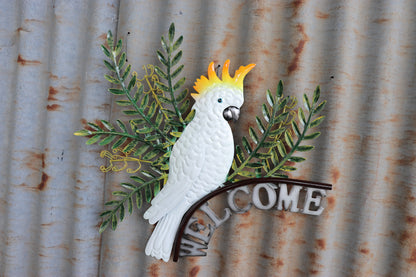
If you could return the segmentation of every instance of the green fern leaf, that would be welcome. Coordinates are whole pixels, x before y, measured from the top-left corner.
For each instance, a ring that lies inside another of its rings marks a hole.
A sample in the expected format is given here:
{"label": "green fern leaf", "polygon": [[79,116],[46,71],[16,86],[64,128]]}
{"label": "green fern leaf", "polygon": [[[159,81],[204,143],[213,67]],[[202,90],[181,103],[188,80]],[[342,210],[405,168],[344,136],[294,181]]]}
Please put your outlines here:
{"label": "green fern leaf", "polygon": [[322,123],[325,117],[326,116],[321,116],[317,118],[311,122],[310,127],[311,128],[315,127]]}
{"label": "green fern leaf", "polygon": [[317,114],[317,113],[321,112],[321,111],[324,107],[326,103],[326,99],[325,101],[321,102],[315,109],[313,112],[313,114]]}
{"label": "green fern leaf", "polygon": [[95,143],[100,140],[101,136],[102,135],[96,135],[94,136],[88,140],[86,142],[87,145],[91,145]]}
{"label": "green fern leaf", "polygon": [[180,60],[182,56],[182,51],[179,51],[172,60],[171,62],[171,66],[175,66]]}
{"label": "green fern leaf", "polygon": [[99,144],[99,145],[103,146],[108,144],[112,142],[117,136],[115,135],[112,135],[108,136],[102,140]]}
{"label": "green fern leaf", "polygon": [[119,147],[124,144],[127,139],[127,137],[121,137],[120,139],[115,142],[112,146],[112,149],[115,149]]}
{"label": "green fern leaf", "polygon": [[183,40],[183,36],[180,36],[177,40],[173,45],[172,48],[172,52],[176,51],[180,46],[182,44]]}
{"label": "green fern leaf", "polygon": [[297,151],[303,152],[312,150],[314,147],[315,146],[309,145],[305,145],[301,146],[298,146]]}
{"label": "green fern leaf", "polygon": [[167,66],[169,65],[166,59],[162,53],[158,50],[157,52],[157,56],[159,60],[163,65]]}
{"label": "green fern leaf", "polygon": [[182,78],[173,86],[173,90],[175,91],[182,86],[185,82],[186,78],[184,77]]}
{"label": "green fern leaf", "polygon": [[142,195],[140,191],[136,193],[136,203],[137,209],[140,209],[142,205]]}
{"label": "green fern leaf", "polygon": [[321,133],[320,132],[316,132],[314,133],[313,133],[309,135],[304,136],[305,141],[306,140],[309,140],[314,139],[320,136]]}
{"label": "green fern leaf", "polygon": [[184,65],[180,65],[171,75],[171,79],[175,79],[182,71],[184,67]]}
{"label": "green fern leaf", "polygon": [[244,135],[242,138],[242,143],[244,148],[248,154],[251,154],[253,150],[250,145],[246,137]]}
{"label": "green fern leaf", "polygon": [[149,149],[149,145],[143,144],[145,145],[142,145],[138,148],[137,149],[134,153],[134,156],[139,156],[143,154]]}
{"label": "green fern leaf", "polygon": [[257,135],[252,127],[249,127],[249,134],[254,143],[258,144],[259,140]]}

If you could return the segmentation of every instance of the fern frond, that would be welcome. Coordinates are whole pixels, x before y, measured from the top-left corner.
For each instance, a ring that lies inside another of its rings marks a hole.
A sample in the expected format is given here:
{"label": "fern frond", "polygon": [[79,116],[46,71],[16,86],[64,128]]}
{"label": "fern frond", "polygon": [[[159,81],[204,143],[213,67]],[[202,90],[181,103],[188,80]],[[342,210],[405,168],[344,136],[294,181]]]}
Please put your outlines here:
{"label": "fern frond", "polygon": [[162,110],[164,113],[168,114],[169,118],[168,123],[171,127],[170,132],[183,131],[187,124],[183,117],[189,107],[189,101],[183,102],[189,94],[188,90],[183,90],[177,97],[175,94],[183,85],[186,79],[184,76],[175,82],[174,80],[178,78],[184,67],[184,65],[175,66],[179,63],[182,56],[182,51],[178,50],[183,40],[183,36],[181,36],[175,41],[175,27],[173,23],[170,26],[168,34],[168,38],[167,41],[163,35],[161,38],[161,43],[164,53],[157,51],[157,56],[162,66],[163,67],[155,66],[155,71],[163,81],[157,82],[156,84],[159,89],[167,93],[168,97],[163,94],[158,95],[159,102],[169,103],[173,110],[167,109]]}
{"label": "fern frond", "polygon": [[[130,183],[123,183],[119,184],[126,190],[122,191],[116,191],[112,192],[112,195],[119,198],[119,199],[106,202],[105,206],[111,207],[111,209],[105,211],[100,214],[103,220],[100,226],[99,231],[101,233],[111,224],[112,229],[115,230],[117,228],[118,222],[123,220],[125,216],[125,209],[127,205],[128,214],[132,214],[134,200],[138,209],[141,208],[143,199],[142,192],[144,192],[146,201],[150,202],[154,195],[156,195],[160,189],[160,183],[164,181],[167,177],[165,173],[157,177],[154,176],[148,172],[145,173],[151,178],[146,181],[139,177],[135,176],[131,176],[131,179],[139,185],[134,185]],[[154,191],[152,194],[152,184],[154,187]]]}
{"label": "fern frond", "polygon": [[[266,94],[268,106],[265,104],[262,105],[262,111],[263,119],[256,117],[257,130],[251,126],[249,129],[249,139],[243,135],[242,142],[242,146],[236,145],[236,153],[231,172],[226,180],[231,181],[236,181],[237,176],[252,178],[253,176],[278,177],[287,177],[286,174],[278,173],[278,171],[293,171],[297,169],[293,166],[287,164],[288,161],[297,163],[305,160],[305,158],[292,155],[297,151],[302,152],[311,150],[314,147],[310,145],[299,145],[304,140],[313,139],[319,136],[321,132],[317,132],[307,135],[305,134],[309,129],[317,126],[323,121],[324,117],[322,116],[312,120],[312,116],[318,113],[325,106],[325,101],[319,104],[317,102],[320,94],[319,87],[314,92],[312,105],[306,94],[303,97],[304,104],[308,114],[307,119],[304,112],[300,107],[297,114],[294,109],[297,102],[295,97],[283,97],[283,84],[280,80],[275,96],[268,90]],[[295,120],[297,117],[303,126],[303,130],[299,127]]]}
{"label": "fern frond", "polygon": [[266,172],[265,177],[275,176],[276,172],[280,170],[287,171],[297,170],[296,168],[291,166],[286,165],[286,161],[297,162],[302,162],[306,158],[293,156],[296,151],[303,152],[312,150],[315,147],[311,145],[300,145],[304,140],[308,140],[316,138],[321,134],[317,132],[307,135],[309,129],[316,127],[325,119],[323,115],[313,120],[313,116],[319,113],[323,108],[326,102],[325,101],[318,103],[320,92],[319,85],[314,91],[312,104],[305,93],[303,97],[304,106],[307,113],[307,118],[305,117],[305,113],[302,108],[298,108],[298,117],[303,126],[303,130],[301,130],[294,120],[292,124],[291,132],[295,134],[297,138],[295,142],[291,139],[290,133],[285,133],[285,140],[290,150],[287,152],[283,152],[284,147],[282,144],[278,151],[281,158],[278,164]]}
{"label": "fern frond", "polygon": [[[156,110],[156,106],[152,100],[149,104],[149,98],[148,94],[144,94],[142,85],[137,83],[137,78],[136,74],[130,74],[131,66],[126,64],[126,56],[125,52],[122,52],[122,40],[120,39],[114,48],[111,47],[113,39],[111,32],[109,32],[107,38],[107,42],[110,48],[106,48],[103,44],[102,49],[104,53],[110,60],[105,62],[106,66],[111,69],[115,73],[115,77],[109,75],[105,75],[105,78],[112,83],[120,86],[120,88],[110,88],[108,91],[115,95],[124,95],[127,99],[117,103],[123,106],[132,108],[134,109],[123,110],[123,114],[134,116],[140,116],[144,121],[148,127],[152,129],[152,133],[148,136],[157,135],[164,142],[168,142],[170,138],[166,136],[154,122],[153,118]],[[137,88],[136,92],[133,95],[132,91],[136,86]]]}
{"label": "fern frond", "polygon": [[[262,106],[263,122],[258,116],[256,119],[258,132],[252,127],[249,128],[249,136],[254,146],[253,149],[245,135],[242,139],[243,148],[238,145],[236,147],[236,164],[238,165],[228,177],[227,181],[233,181],[237,175],[247,177],[248,175],[245,171],[245,169],[256,168],[261,168],[267,159],[271,157],[271,150],[276,144],[276,138],[278,135],[272,130],[278,130],[283,128],[283,132],[288,128],[285,124],[287,117],[287,104],[289,100],[289,96],[284,98],[280,90],[283,86],[280,81],[278,90],[274,96],[268,90],[267,96],[269,107],[264,104]],[[243,157],[242,148],[247,152],[247,157]]]}

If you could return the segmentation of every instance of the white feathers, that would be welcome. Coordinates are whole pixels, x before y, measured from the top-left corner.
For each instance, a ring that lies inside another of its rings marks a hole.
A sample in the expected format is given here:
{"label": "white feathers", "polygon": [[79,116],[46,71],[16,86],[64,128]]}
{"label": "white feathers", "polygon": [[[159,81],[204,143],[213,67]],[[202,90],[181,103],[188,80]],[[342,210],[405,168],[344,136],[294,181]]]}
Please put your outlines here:
{"label": "white feathers", "polygon": [[156,227],[146,246],[146,254],[168,262],[171,252],[174,238],[183,215],[189,207],[206,194],[220,186],[225,180],[233,159],[234,153],[233,137],[229,123],[222,117],[223,110],[229,106],[241,107],[243,100],[242,92],[234,93],[229,87],[225,88],[217,87],[217,89],[201,97],[194,106],[196,113],[194,119],[186,128],[174,147],[170,159],[170,169],[167,183],[158,195],[151,202],[152,206],[145,212],[144,217],[152,224],[158,222]]}

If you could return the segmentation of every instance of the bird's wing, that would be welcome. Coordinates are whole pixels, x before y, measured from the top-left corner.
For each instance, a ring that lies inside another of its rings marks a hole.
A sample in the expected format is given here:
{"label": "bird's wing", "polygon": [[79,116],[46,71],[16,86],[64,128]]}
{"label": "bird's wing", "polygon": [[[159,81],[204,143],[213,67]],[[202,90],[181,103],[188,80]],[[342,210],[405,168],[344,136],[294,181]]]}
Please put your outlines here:
{"label": "bird's wing", "polygon": [[185,196],[199,176],[204,164],[205,151],[204,147],[198,147],[199,145],[195,140],[195,136],[186,136],[183,134],[180,140],[175,144],[170,161],[169,177],[165,186],[151,202],[152,206],[148,209],[144,215],[144,218],[149,220],[151,224],[155,223],[168,212],[185,200]]}

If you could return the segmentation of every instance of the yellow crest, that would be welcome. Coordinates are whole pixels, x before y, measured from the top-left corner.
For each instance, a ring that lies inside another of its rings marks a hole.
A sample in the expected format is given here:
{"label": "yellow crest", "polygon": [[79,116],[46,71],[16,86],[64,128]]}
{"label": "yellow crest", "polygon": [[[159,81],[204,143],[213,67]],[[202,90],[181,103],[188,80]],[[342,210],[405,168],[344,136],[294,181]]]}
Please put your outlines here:
{"label": "yellow crest", "polygon": [[213,86],[220,84],[225,84],[236,87],[242,91],[243,89],[243,82],[244,78],[248,73],[256,64],[250,64],[246,66],[241,66],[235,73],[234,77],[229,76],[229,70],[230,60],[226,60],[223,67],[222,74],[222,80],[219,79],[215,72],[214,62],[211,62],[208,67],[208,78],[202,76],[195,82],[194,89],[199,93],[193,93],[191,94],[194,99],[196,99],[207,92],[207,89]]}

